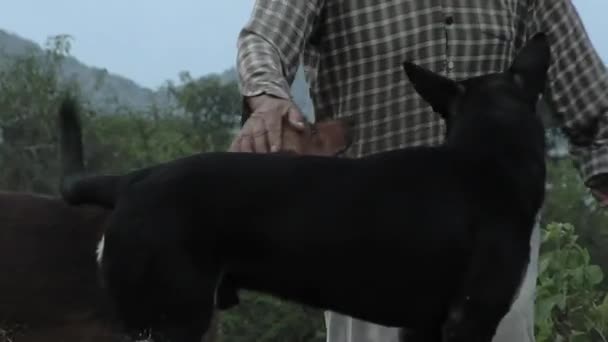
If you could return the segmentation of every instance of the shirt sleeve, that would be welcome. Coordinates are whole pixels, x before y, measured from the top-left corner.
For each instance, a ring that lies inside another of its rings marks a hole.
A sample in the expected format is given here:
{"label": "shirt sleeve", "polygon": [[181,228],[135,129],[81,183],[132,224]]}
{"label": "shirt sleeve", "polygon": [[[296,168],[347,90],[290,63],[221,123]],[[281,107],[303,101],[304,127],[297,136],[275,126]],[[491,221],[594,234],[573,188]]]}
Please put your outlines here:
{"label": "shirt sleeve", "polygon": [[[237,70],[240,92],[243,97],[256,96],[264,93],[287,99],[291,98],[290,88],[298,68],[302,49],[312,31],[323,6],[323,0],[256,0],[251,17],[239,34],[237,44]],[[246,104],[243,109],[247,111]]]}
{"label": "shirt sleeve", "polygon": [[549,70],[549,78],[547,94],[547,101],[555,111],[562,125],[562,129],[570,141],[570,150],[575,165],[580,172],[585,184],[594,176],[608,172],[608,73],[605,65],[596,51],[571,0],[536,0],[532,8],[532,18],[528,33],[532,34],[541,31],[548,34],[552,52],[552,63]]}

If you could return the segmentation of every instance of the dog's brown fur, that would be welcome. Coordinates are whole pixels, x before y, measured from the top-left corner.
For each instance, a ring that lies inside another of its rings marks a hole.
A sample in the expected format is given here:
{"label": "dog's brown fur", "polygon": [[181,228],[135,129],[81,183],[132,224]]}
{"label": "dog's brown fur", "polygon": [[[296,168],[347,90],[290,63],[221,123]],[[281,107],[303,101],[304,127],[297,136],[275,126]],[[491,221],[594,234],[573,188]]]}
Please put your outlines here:
{"label": "dog's brown fur", "polygon": [[284,129],[283,134],[283,146],[282,150],[307,155],[313,155],[328,156],[340,154],[349,147],[352,138],[348,128],[347,123],[337,120],[327,120],[312,124],[308,124],[303,132],[297,131],[288,124],[283,125]]}
{"label": "dog's brown fur", "polygon": [[[97,330],[109,324],[112,316],[105,293],[98,284],[95,256],[95,250],[107,212],[101,208],[92,206],[71,207],[57,198],[33,194],[14,192],[0,192],[0,320],[9,323],[21,323],[27,326],[25,330],[13,338],[14,342],[31,341],[32,336],[40,336],[45,341],[49,340],[45,331],[58,333],[62,326],[71,326],[70,333],[75,341],[88,340],[91,336],[89,327],[95,326]],[[114,341],[114,339],[104,339],[104,341]]]}
{"label": "dog's brown fur", "polygon": [[314,123],[305,122],[305,127],[303,131],[299,131],[294,128],[284,118],[282,137],[282,144],[280,152],[294,153],[306,155],[331,156],[341,154],[351,145],[352,137],[349,128],[350,123],[346,120],[326,120]]}
{"label": "dog's brown fur", "polygon": [[[103,230],[103,224],[109,212],[100,207],[92,206],[71,207],[59,198],[29,193],[0,191],[0,323],[0,329],[8,330],[11,340],[15,342],[112,342],[125,341],[125,337],[118,334],[119,329],[105,293],[98,280],[95,250]],[[304,134],[288,128],[284,131],[284,150],[302,154],[333,155],[346,148],[348,144],[347,126],[337,121],[328,121],[308,126]],[[64,132],[62,163],[64,178],[76,170],[84,168],[82,164],[82,146],[79,121],[76,132]],[[70,114],[63,105],[60,111],[60,120],[76,120],[77,110]],[[11,325],[24,324],[24,329],[11,333]]]}

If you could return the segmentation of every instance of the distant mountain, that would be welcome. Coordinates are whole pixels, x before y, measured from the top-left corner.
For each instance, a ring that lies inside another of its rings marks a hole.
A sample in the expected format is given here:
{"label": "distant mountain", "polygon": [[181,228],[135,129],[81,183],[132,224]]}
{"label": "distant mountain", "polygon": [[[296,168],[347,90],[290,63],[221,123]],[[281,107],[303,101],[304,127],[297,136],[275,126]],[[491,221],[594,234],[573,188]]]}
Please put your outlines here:
{"label": "distant mountain", "polygon": [[[104,69],[85,65],[73,57],[67,57],[62,66],[62,79],[75,79],[81,86],[83,92],[90,100],[94,107],[110,110],[115,106],[114,103],[135,108],[143,108],[147,106],[152,102],[158,102],[160,106],[167,102],[166,98],[152,90],[141,86],[129,79],[115,74],[110,73]],[[31,52],[42,55],[43,51],[39,45],[33,42],[6,31],[0,30],[0,49],[4,56],[19,56]],[[98,83],[101,76],[105,76],[104,82]],[[0,66],[4,63],[0,59]]]}
{"label": "distant mountain", "polygon": [[[118,106],[125,106],[137,109],[145,108],[153,103],[163,108],[171,102],[165,88],[159,85],[159,90],[154,90],[144,87],[125,77],[115,74],[103,68],[86,65],[73,57],[67,57],[62,66],[62,79],[75,79],[81,87],[84,95],[88,98],[95,109],[102,112],[111,112]],[[3,54],[0,58],[0,68],[7,62],[2,60],[3,56],[20,56],[30,52],[41,55],[43,51],[39,45],[27,39],[0,29],[0,50]],[[308,95],[308,90],[303,74],[300,70],[292,88],[292,92],[297,103],[308,116],[312,114],[312,104]],[[236,81],[236,69],[232,68],[218,74],[226,81]],[[98,81],[103,77],[103,82]]]}

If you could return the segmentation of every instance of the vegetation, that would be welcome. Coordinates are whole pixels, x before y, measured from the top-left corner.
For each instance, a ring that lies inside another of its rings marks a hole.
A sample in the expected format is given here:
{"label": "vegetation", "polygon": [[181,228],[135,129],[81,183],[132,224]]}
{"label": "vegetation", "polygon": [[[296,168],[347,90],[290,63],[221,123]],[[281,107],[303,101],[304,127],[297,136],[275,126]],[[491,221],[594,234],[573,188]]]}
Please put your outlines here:
{"label": "vegetation", "polygon": [[[608,268],[608,253],[604,247],[608,230],[607,214],[595,206],[568,159],[548,157],[550,176],[546,207],[542,217],[543,236],[535,327],[539,342],[574,341],[605,341],[608,334],[608,302],[605,272]],[[107,112],[90,104],[88,96],[80,95],[84,110],[83,123],[88,168],[95,171],[120,172],[202,151],[224,150],[238,127],[240,102],[236,84],[215,75],[194,79],[187,73],[182,73],[178,84],[168,84],[166,89],[171,105],[160,107],[153,103],[143,109],[110,103]],[[61,36],[52,38],[43,53],[4,57],[0,74],[0,162],[4,167],[0,169],[0,188],[56,194],[59,169],[55,115],[60,95],[65,91],[82,94],[78,81],[60,77],[61,61],[69,56],[69,37]],[[226,342],[259,342],[282,341],[325,342],[322,312],[251,292],[245,292],[241,306],[221,314],[214,340]],[[97,81],[103,83],[103,77]]]}

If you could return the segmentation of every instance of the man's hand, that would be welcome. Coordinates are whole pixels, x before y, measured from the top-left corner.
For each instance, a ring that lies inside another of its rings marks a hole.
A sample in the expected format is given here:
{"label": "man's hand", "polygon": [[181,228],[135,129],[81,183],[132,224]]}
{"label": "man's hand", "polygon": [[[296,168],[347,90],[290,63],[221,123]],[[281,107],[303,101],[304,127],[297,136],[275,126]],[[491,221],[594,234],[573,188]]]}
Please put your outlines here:
{"label": "man's hand", "polygon": [[608,174],[601,174],[593,177],[588,183],[590,189],[592,194],[599,203],[601,207],[608,207]]}
{"label": "man's hand", "polygon": [[591,188],[591,192],[595,198],[599,203],[600,207],[608,207],[608,187],[604,187],[603,189]]}
{"label": "man's hand", "polygon": [[248,104],[252,110],[252,114],[243,126],[241,130],[230,146],[229,151],[236,152],[251,152],[260,153],[275,152],[280,150],[282,145],[282,135],[284,121],[291,125],[298,131],[303,131],[305,127],[304,121],[304,117],[296,106],[292,101],[268,95],[261,95],[248,98]]}

